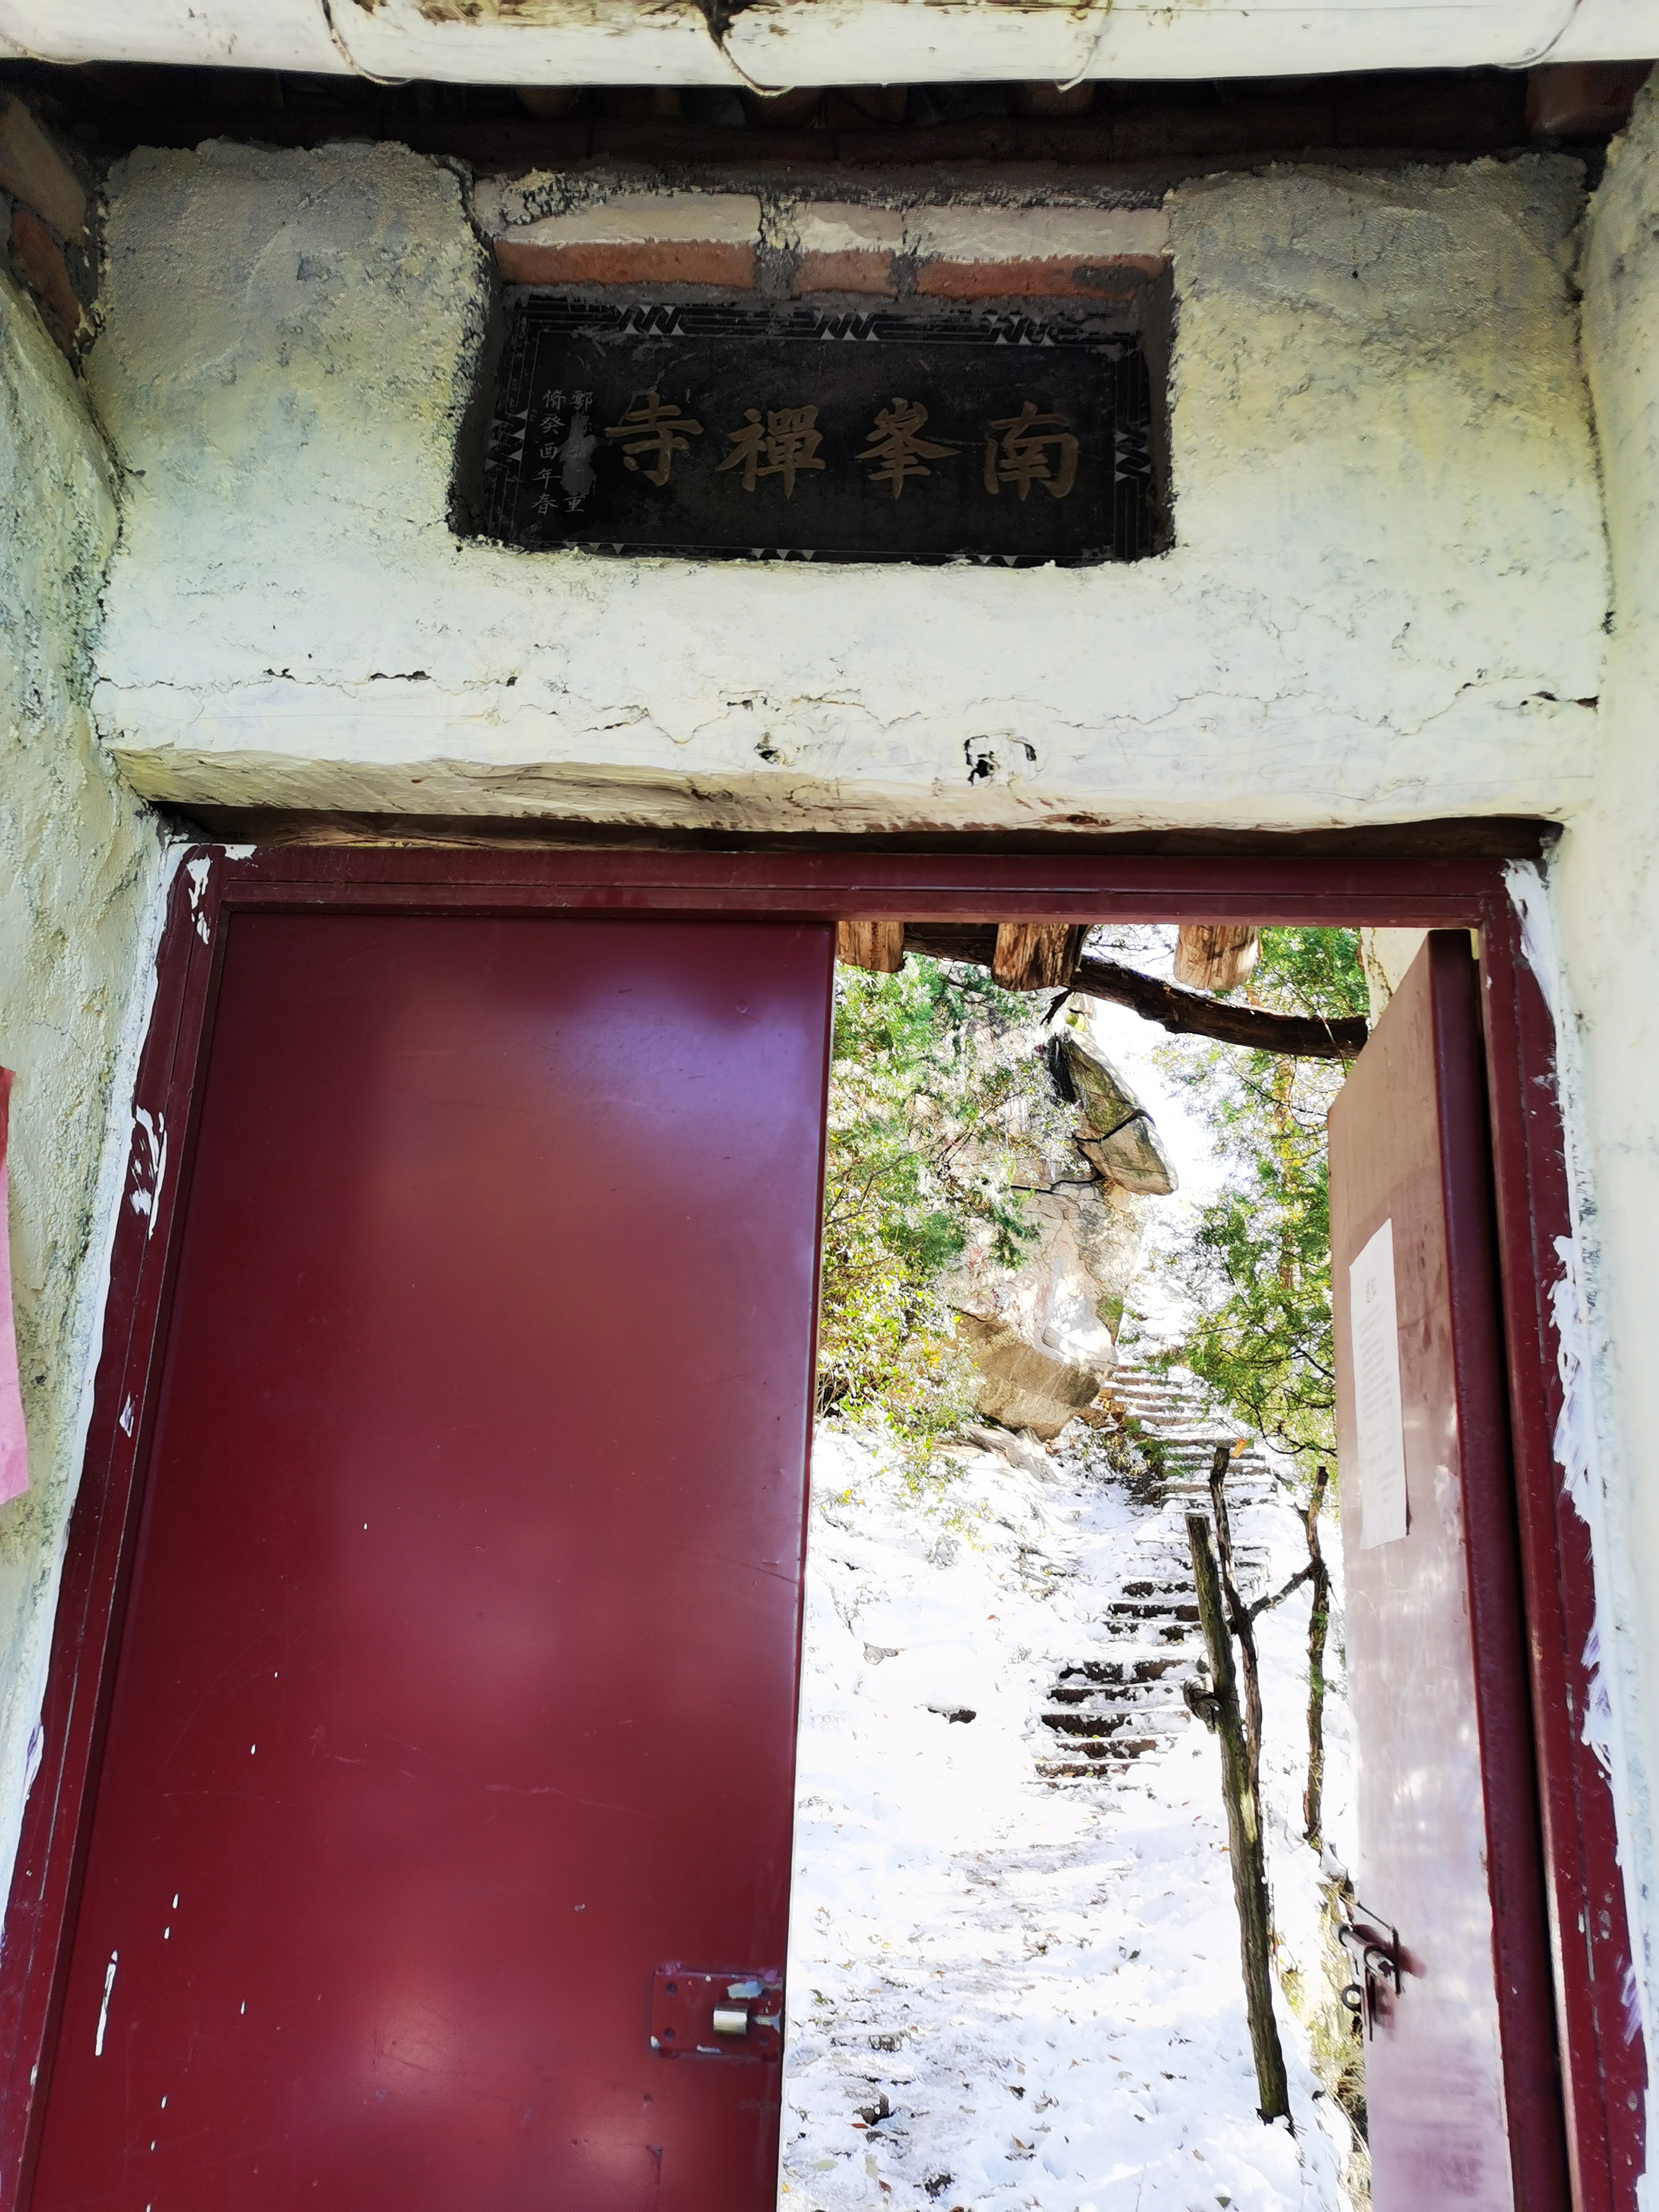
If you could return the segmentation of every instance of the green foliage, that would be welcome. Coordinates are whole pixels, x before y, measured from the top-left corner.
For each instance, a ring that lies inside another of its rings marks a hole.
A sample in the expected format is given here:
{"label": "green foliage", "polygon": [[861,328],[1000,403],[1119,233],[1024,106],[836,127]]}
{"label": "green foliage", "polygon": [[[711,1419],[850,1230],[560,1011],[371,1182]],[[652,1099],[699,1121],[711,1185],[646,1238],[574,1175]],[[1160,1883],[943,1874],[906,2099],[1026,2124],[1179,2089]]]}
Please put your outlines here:
{"label": "green foliage", "polygon": [[1249,1000],[1273,1011],[1313,1015],[1330,1019],[1369,1016],[1369,995],[1360,959],[1358,932],[1341,928],[1305,927],[1262,930],[1258,963],[1243,993]]}
{"label": "green foliage", "polygon": [[[1173,1048],[1164,1054],[1235,1170],[1225,1190],[1200,1209],[1194,1237],[1174,1266],[1199,1315],[1186,1343],[1173,1354],[1206,1380],[1243,1420],[1297,1460],[1307,1476],[1319,1462],[1334,1466],[1334,1392],[1325,1116],[1346,1071],[1340,1061],[1304,1060],[1217,1045]],[[1278,1011],[1341,1018],[1368,1011],[1356,933],[1344,929],[1264,929],[1260,960],[1244,993],[1252,1002]]]}
{"label": "green foliage", "polygon": [[1034,1049],[1038,1030],[1031,1000],[1000,990],[983,972],[910,956],[895,976],[838,968],[830,1083],[817,1387],[819,1411],[884,1417],[921,1466],[940,1436],[972,1413],[973,1367],[953,1338],[953,1318],[939,1286],[971,1237],[988,1243],[998,1261],[1013,1265],[1030,1234],[1016,1179],[1021,1146],[1048,1139],[1063,1118]]}

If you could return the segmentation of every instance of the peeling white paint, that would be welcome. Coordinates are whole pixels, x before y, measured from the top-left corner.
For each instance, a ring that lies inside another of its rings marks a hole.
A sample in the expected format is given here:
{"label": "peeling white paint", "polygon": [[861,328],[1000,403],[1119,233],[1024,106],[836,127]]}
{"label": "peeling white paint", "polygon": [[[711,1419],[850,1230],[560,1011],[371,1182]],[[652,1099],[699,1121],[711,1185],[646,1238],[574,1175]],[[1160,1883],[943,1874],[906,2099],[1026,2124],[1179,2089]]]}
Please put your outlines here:
{"label": "peeling white paint", "polygon": [[27,1791],[38,1769],[42,1742],[39,1722],[64,1537],[89,1420],[110,1246],[127,1180],[130,1104],[143,1005],[145,955],[158,923],[162,866],[156,833],[118,781],[90,726],[86,700],[98,586],[117,528],[109,454],[88,410],[85,391],[46,336],[30,302],[0,273],[0,1059],[19,1071],[12,1103],[10,1231],[20,1362],[33,1488],[0,1513],[0,1882],[9,1881]]}
{"label": "peeling white paint", "polygon": [[[1553,1455],[1562,1474],[1564,1492],[1583,1525],[1594,1533],[1598,1522],[1589,1332],[1580,1280],[1580,1264],[1576,1238],[1558,1236],[1553,1245],[1563,1272],[1549,1292],[1550,1312],[1557,1345],[1556,1359],[1564,1398],[1553,1437]],[[1587,1676],[1587,1705],[1580,1735],[1610,1777],[1613,1771],[1613,1718],[1610,1693],[1602,1663],[1603,1644],[1604,1580],[1599,1576],[1596,1615],[1582,1656]]]}
{"label": "peeling white paint", "polygon": [[141,1105],[133,1109],[134,1135],[131,1170],[134,1184],[129,1201],[134,1212],[147,1217],[147,1237],[153,1235],[159,1215],[159,1204],[166,1174],[168,1143],[165,1113],[158,1109],[155,1115]]}
{"label": "peeling white paint", "polygon": [[[185,871],[188,880],[188,896],[195,927],[204,945],[210,943],[210,927],[202,907],[210,874],[212,863],[209,857],[193,857],[185,862]],[[160,1177],[158,1173],[156,1180],[158,1191]]]}
{"label": "peeling white paint", "polygon": [[1652,0],[1309,0],[1295,9],[1225,4],[1225,0],[1089,0],[1078,6],[997,5],[984,0],[781,0],[743,10],[720,33],[694,0],[96,0],[45,10],[27,0],[0,0],[0,45],[50,61],[130,60],[361,75],[393,83],[414,78],[521,84],[752,82],[761,85],[1017,78],[1230,76],[1370,69],[1525,66],[1547,56],[1575,60],[1646,57],[1653,52]]}
{"label": "peeling white paint", "polygon": [[1595,1132],[1584,1127],[1579,1029],[1571,1017],[1551,886],[1534,863],[1506,866],[1504,879],[1520,923],[1522,955],[1540,988],[1555,1033],[1572,1234],[1553,1240],[1561,1273],[1547,1292],[1563,1401],[1553,1436],[1553,1456],[1561,1475],[1563,1492],[1588,1533],[1595,1589],[1594,1619],[1583,1653],[1586,1701],[1579,1734],[1610,1780],[1618,1821],[1633,1960],[1623,1994],[1627,2036],[1644,2027],[1650,2052],[1659,2051],[1650,1996],[1656,1933],[1652,1908],[1654,1839],[1645,1811],[1651,1796],[1636,1700],[1636,1662],[1631,1633],[1641,1584],[1616,1533],[1622,1517],[1616,1498],[1610,1498],[1601,1461],[1608,1363],[1605,1340],[1598,1349],[1588,1287],[1597,1218],[1592,1166]]}
{"label": "peeling white paint", "polygon": [[1560,1026],[1559,961],[1553,919],[1540,871],[1534,862],[1510,862],[1504,870],[1506,886],[1520,921],[1522,953],[1543,996],[1559,1040]]}
{"label": "peeling white paint", "polygon": [[[1659,107],[1651,78],[1624,137],[1615,142],[1586,228],[1582,266],[1584,353],[1596,414],[1612,566],[1610,632],[1601,695],[1602,758],[1590,803],[1574,811],[1548,872],[1547,900],[1523,904],[1541,982],[1552,975],[1573,1202],[1580,1387],[1593,1453],[1587,1491],[1597,1577],[1601,1677],[1608,1693],[1609,1736],[1627,1902],[1637,1947],[1641,2010],[1650,2059],[1647,2139],[1659,2144],[1659,1862],[1655,1854],[1653,1778],[1659,1769],[1659,1501],[1653,1468],[1659,1428],[1659,1017],[1650,985],[1648,949],[1659,935],[1659,762],[1652,740],[1653,700],[1659,696]],[[1659,2204],[1650,2180],[1644,2203]]]}
{"label": "peeling white paint", "polygon": [[103,2055],[111,2002],[118,1970],[118,1953],[112,1952],[106,1970],[94,2039],[94,2057],[100,2057]]}

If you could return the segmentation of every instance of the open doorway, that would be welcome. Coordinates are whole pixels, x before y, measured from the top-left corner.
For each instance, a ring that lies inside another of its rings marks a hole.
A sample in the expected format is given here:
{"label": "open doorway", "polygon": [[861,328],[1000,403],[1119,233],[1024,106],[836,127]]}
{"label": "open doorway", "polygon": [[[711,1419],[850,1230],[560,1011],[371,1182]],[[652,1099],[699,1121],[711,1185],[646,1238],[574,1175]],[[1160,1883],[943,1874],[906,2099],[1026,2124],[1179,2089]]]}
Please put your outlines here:
{"label": "open doorway", "polygon": [[[886,2201],[969,2207],[1356,2202],[1366,2191],[1363,2042],[1339,1994],[1354,1978],[1336,1937],[1356,1853],[1340,1577],[1324,1116],[1365,1036],[1368,993],[1355,931],[1184,932],[1170,926],[1097,928],[1072,956],[1085,988],[1001,989],[994,979],[994,929],[912,929],[902,964],[872,972],[870,940],[844,932],[830,1097],[825,1242],[798,1803],[781,2202],[822,2209]],[[1218,1452],[1237,1589],[1250,1610],[1265,1727],[1258,1765],[1273,1879],[1276,1979],[1296,2135],[1260,2124],[1217,1750],[1186,1698],[1208,1683],[1185,1516],[1210,1512]],[[1163,1028],[1133,1012],[1132,1000],[1255,1040],[1253,1046]],[[1337,1583],[1310,1566],[1309,1511]]]}
{"label": "open doorway", "polygon": [[[1607,1781],[1581,1731],[1595,1598],[1587,1544],[1550,1456],[1561,1390],[1552,1305],[1567,1221],[1547,1006],[1523,959],[1501,829],[1428,835],[1413,851],[1261,854],[471,851],[301,847],[182,855],[138,1095],[88,1455],[67,1555],[43,1730],[0,1972],[15,2034],[0,2140],[0,2202],[218,2204],[234,2172],[240,2203],[286,2208],[302,2169],[315,2204],[449,2212],[463,2169],[471,2201],[508,2212],[538,2173],[590,2212],[770,2203],[781,2107],[776,2049],[817,1205],[799,1171],[820,1137],[835,927],[848,920],[1047,930],[1176,922],[1480,930],[1477,1060],[1487,1096],[1512,1464],[1560,2061],[1577,2201],[1623,2208],[1639,2168],[1643,2051],[1624,2029],[1628,1948]],[[649,1290],[674,1360],[641,1369],[622,1302],[597,1288],[596,1255]],[[199,1954],[186,1891],[128,1845],[195,1850],[219,1930]],[[616,1220],[650,1181],[683,1241],[684,1267],[644,1269],[650,1235]],[[347,1391],[257,1458],[247,1437],[327,1370]],[[231,1662],[253,1623],[276,1621],[299,1677]],[[288,1547],[281,1575],[246,1589],[220,1571],[254,1571],[272,1515]],[[348,1638],[380,1629],[355,1658],[291,1626],[319,1607]],[[168,2119],[110,2088],[142,2064]],[[356,1522],[336,1510],[368,1468],[380,1503]],[[290,1789],[247,1790],[259,1756],[289,1761]],[[428,1741],[386,1722],[418,1683]],[[226,1962],[255,1978],[247,2014],[229,2012]],[[368,1255],[362,1283],[337,1267],[341,1223]],[[246,1855],[214,1838],[258,1800]],[[477,1695],[460,1697],[445,1655],[465,1648]],[[557,1602],[529,1567],[564,1547]],[[313,1310],[313,1260],[333,1270],[329,1313]],[[270,1327],[238,1327],[267,1295],[288,1301]],[[149,2158],[170,2161],[171,2194],[145,2194]],[[303,2010],[295,1966],[327,1966]],[[326,1758],[331,1713],[357,1732]],[[263,1698],[276,1731],[242,1726]]]}

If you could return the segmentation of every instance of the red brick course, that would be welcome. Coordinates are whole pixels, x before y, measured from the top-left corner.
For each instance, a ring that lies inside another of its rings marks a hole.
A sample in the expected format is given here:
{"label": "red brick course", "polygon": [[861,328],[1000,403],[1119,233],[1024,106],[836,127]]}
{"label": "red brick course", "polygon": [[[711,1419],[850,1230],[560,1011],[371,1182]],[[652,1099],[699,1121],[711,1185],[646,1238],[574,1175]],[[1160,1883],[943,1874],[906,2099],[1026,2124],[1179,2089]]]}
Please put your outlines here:
{"label": "red brick course", "polygon": [[822,292],[848,293],[892,298],[896,290],[890,255],[883,250],[854,249],[836,252],[806,252],[802,253],[792,283],[795,297]]}
{"label": "red brick course", "polygon": [[500,274],[506,283],[538,285],[574,283],[611,285],[694,284],[736,291],[754,289],[756,250],[754,245],[698,241],[644,241],[634,243],[546,243],[497,237],[494,248]]}
{"label": "red brick course", "polygon": [[1073,256],[994,262],[965,262],[940,259],[922,263],[917,270],[916,292],[922,296],[960,300],[1021,297],[1117,299],[1132,295],[1137,278],[1159,274],[1165,264],[1156,256],[1125,256],[1104,262],[1088,262]]}

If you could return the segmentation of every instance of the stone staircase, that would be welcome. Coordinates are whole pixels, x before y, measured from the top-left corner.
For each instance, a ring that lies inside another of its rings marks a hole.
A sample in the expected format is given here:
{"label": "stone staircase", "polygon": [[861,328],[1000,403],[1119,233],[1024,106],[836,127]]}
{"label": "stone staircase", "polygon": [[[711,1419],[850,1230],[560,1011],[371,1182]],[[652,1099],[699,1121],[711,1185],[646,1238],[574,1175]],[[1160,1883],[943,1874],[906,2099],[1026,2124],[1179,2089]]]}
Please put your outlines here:
{"label": "stone staircase", "polygon": [[1139,1511],[1122,1581],[1107,1595],[1098,1619],[1106,1633],[1092,1655],[1060,1668],[1040,1717],[1055,1741],[1037,1759],[1037,1771],[1053,1785],[1118,1778],[1192,1723],[1182,1686],[1194,1678],[1202,1649],[1184,1517],[1192,1510],[1210,1510],[1209,1473],[1218,1443],[1236,1446],[1226,1486],[1240,1587],[1247,1601],[1261,1592],[1270,1571],[1269,1547],[1294,1534],[1287,1493],[1260,1448],[1194,1377],[1157,1373],[1130,1358],[1120,1363],[1103,1396],[1117,1419],[1116,1433],[1133,1443],[1145,1472],[1122,1478]]}

